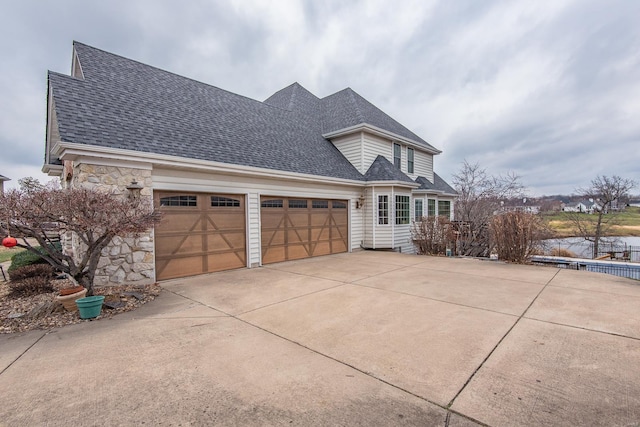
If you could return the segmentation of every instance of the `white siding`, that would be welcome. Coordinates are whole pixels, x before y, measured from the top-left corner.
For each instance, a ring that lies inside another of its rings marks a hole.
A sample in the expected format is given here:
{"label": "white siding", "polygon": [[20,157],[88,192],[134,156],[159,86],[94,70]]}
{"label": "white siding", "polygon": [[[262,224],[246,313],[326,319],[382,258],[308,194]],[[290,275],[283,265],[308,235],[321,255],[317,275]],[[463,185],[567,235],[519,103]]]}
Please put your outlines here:
{"label": "white siding", "polygon": [[318,183],[305,183],[282,180],[267,180],[263,178],[242,177],[227,175],[213,175],[205,173],[159,169],[154,169],[152,173],[154,190],[169,190],[214,193],[243,194],[247,196],[247,232],[248,266],[256,266],[260,264],[261,260],[259,201],[260,195],[267,195],[287,197],[302,197],[350,200],[351,211],[349,228],[351,237],[350,251],[359,248],[362,240],[362,215],[361,210],[355,208],[355,202],[362,193],[362,189],[358,187],[337,186]]}
{"label": "white siding", "polygon": [[364,214],[363,209],[357,209],[356,207],[357,197],[351,199],[350,208],[350,224],[349,229],[351,245],[351,251],[355,250],[360,249],[363,242],[363,220]]}
{"label": "white siding", "polygon": [[395,230],[394,237],[394,248],[399,249],[403,253],[416,253],[415,247],[411,241],[410,225],[397,225]]}
{"label": "white siding", "polygon": [[432,182],[434,181],[433,170],[433,155],[415,149],[414,158],[414,174],[408,175],[415,180],[418,176],[422,176],[428,179]]}
{"label": "white siding", "polygon": [[377,197],[372,189],[368,188],[365,192],[365,203],[363,209],[363,235],[362,239],[364,248],[374,248],[374,226],[377,221]]}
{"label": "white siding", "polygon": [[363,165],[362,134],[360,131],[359,133],[336,138],[331,141],[336,147],[359,172],[363,174],[366,172],[366,169],[363,170]]}
{"label": "white siding", "polygon": [[[374,195],[373,218],[372,225],[373,223],[374,241],[372,247],[376,249],[390,249],[394,247],[395,206],[393,187],[378,187],[371,190]],[[378,224],[378,195],[387,195],[389,204],[389,223],[385,225]]]}
{"label": "white siding", "polygon": [[363,133],[363,168],[365,172],[367,171],[378,155],[382,155],[393,164],[393,146],[391,140],[386,139],[366,133]]}

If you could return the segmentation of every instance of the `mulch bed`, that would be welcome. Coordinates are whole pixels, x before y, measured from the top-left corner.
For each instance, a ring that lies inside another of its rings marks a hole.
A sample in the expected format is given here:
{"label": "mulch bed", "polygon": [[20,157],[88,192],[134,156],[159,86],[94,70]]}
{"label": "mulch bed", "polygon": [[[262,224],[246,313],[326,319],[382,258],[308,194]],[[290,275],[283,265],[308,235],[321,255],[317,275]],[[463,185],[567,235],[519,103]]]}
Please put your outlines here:
{"label": "mulch bed", "polygon": [[161,287],[156,284],[144,285],[127,285],[94,287],[94,295],[105,295],[105,301],[101,313],[97,318],[89,320],[81,319],[78,312],[67,312],[56,299],[59,290],[72,286],[70,280],[55,280],[51,283],[56,291],[33,296],[13,298],[9,296],[10,288],[7,282],[0,282],[0,334],[7,334],[39,329],[40,330],[47,330],[71,324],[110,318],[117,314],[133,310],[154,299],[161,292]]}

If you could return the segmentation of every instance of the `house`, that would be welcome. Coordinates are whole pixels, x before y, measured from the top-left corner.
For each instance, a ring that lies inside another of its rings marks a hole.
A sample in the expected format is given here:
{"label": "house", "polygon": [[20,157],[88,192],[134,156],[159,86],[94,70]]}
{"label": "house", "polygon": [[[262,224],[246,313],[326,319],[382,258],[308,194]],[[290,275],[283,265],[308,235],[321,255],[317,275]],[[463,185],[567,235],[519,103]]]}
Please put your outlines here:
{"label": "house", "polygon": [[[433,158],[441,152],[349,88],[320,99],[296,82],[260,102],[74,41],[71,76],[48,72],[48,108],[44,172],[59,177],[63,186],[97,186],[124,194],[130,185],[141,186],[140,198],[156,205],[164,214],[163,222],[148,234],[132,238],[116,238],[103,253],[96,276],[96,284],[154,281],[329,254],[366,249],[387,249],[414,253],[410,232],[411,221],[424,215],[453,215],[452,203],[457,193],[433,171]],[[72,252],[78,249],[74,241],[67,239],[65,248]]]}
{"label": "house", "polygon": [[583,200],[576,202],[572,203],[568,203],[564,206],[563,211],[567,212],[571,212],[588,213],[590,214],[596,211],[600,208],[599,204],[590,199],[591,200]]}
{"label": "house", "polygon": [[4,182],[6,181],[10,181],[10,179],[1,175],[0,176],[0,194],[4,193]]}

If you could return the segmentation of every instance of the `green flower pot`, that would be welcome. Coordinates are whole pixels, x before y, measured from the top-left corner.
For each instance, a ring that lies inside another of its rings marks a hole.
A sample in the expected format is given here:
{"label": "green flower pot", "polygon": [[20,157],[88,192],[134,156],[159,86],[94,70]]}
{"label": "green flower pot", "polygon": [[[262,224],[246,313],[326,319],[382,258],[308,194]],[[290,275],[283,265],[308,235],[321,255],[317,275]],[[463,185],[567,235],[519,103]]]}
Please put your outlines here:
{"label": "green flower pot", "polygon": [[76,304],[79,310],[80,318],[85,319],[96,318],[100,313],[105,296],[91,296],[89,297],[81,298],[76,300]]}

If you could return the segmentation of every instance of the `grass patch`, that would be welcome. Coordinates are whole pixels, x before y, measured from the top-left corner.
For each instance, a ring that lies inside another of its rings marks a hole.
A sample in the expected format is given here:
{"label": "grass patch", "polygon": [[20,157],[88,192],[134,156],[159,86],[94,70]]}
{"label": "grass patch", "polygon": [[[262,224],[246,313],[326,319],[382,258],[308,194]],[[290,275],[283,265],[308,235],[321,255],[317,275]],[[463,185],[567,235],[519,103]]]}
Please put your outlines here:
{"label": "grass patch", "polygon": [[14,248],[10,249],[8,248],[0,247],[0,263],[2,263],[11,260],[12,257],[16,254],[25,251],[25,249],[19,248]]}
{"label": "grass patch", "polygon": [[[617,219],[618,225],[612,227],[612,236],[640,236],[640,207],[629,207],[624,211],[617,214]],[[542,215],[549,227],[560,237],[571,237],[577,234],[570,219],[571,213],[565,212],[542,213]],[[596,215],[582,214],[587,221],[596,221]]]}

